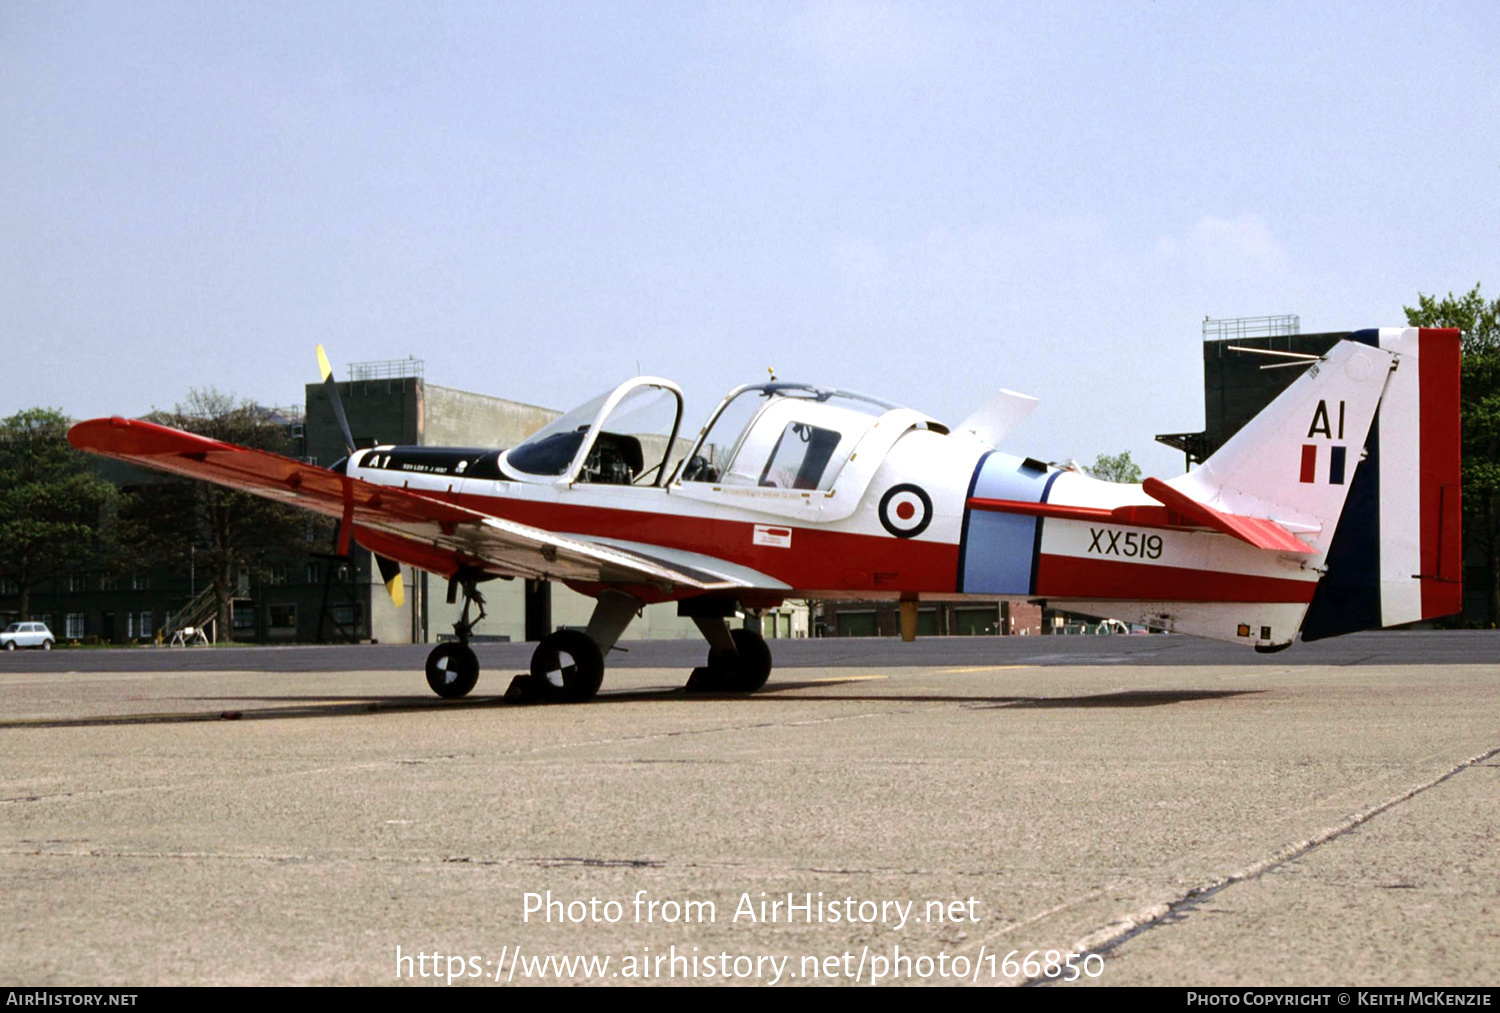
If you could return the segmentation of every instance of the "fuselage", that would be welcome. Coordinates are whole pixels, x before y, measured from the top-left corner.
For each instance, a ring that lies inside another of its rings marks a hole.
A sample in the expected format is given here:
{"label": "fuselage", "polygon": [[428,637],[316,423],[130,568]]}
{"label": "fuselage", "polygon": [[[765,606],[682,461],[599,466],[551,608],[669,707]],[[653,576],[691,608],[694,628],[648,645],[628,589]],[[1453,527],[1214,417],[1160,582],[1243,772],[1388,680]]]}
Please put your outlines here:
{"label": "fuselage", "polygon": [[1060,601],[1179,601],[1307,604],[1319,574],[1301,558],[1272,555],[1214,531],[1028,515],[1015,506],[1027,502],[1107,513],[1117,507],[1154,505],[1138,485],[1111,484],[986,448],[973,439],[913,426],[896,437],[867,475],[846,476],[858,488],[845,495],[842,476],[831,489],[805,491],[676,479],[663,485],[543,484],[508,479],[496,466],[497,451],[382,447],[359,452],[349,460],[347,474],[373,483],[402,487],[481,512],[562,534],[621,541],[714,557],[765,575],[792,597],[893,597],[916,594],[1037,597]]}

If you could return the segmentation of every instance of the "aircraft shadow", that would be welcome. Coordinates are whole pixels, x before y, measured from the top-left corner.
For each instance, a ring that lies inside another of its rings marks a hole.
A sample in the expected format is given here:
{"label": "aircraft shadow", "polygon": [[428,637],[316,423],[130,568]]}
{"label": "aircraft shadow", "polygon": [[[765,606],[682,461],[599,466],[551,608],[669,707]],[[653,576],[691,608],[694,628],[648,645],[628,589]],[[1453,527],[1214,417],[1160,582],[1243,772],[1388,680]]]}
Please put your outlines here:
{"label": "aircraft shadow", "polygon": [[[1260,694],[1266,690],[1132,690],[1081,696],[1054,697],[921,694],[831,694],[779,696],[784,691],[811,688],[827,689],[829,682],[777,683],[754,695],[701,693],[688,694],[679,686],[604,693],[587,703],[563,706],[595,706],[634,702],[678,703],[686,700],[751,703],[852,702],[961,704],[973,709],[1047,709],[1144,708]],[[469,697],[458,701],[423,697],[360,696],[328,697],[214,696],[170,699],[239,703],[281,703],[285,705],[180,712],[0,720],[0,730],[192,723],[227,721],[342,717],[362,714],[538,705],[507,703],[502,696]]]}
{"label": "aircraft shadow", "polygon": [[[1267,691],[1255,688],[1251,690],[1131,690],[1081,696],[976,696],[945,694],[847,694],[804,695],[782,698],[785,702],[816,701],[927,702],[963,703],[978,709],[996,708],[1021,709],[1141,708],[1257,694]],[[759,692],[751,699],[762,701],[778,699],[771,694],[782,690],[814,687],[827,688],[828,682],[797,684],[778,683]],[[724,699],[746,699],[738,696],[703,694],[703,698]]]}

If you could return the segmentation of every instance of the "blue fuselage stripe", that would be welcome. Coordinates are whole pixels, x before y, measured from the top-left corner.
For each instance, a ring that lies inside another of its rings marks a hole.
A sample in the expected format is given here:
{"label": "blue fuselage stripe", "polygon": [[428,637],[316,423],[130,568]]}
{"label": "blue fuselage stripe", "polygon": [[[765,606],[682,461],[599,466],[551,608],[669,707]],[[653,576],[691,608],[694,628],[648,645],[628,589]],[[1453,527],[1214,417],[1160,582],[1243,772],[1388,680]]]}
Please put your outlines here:
{"label": "blue fuselage stripe", "polygon": [[[1035,587],[1037,550],[1041,527],[1040,518],[1000,511],[973,511],[966,506],[963,538],[961,550],[959,591],[967,593],[1030,595]],[[969,491],[970,498],[1041,502],[1056,474],[1032,469],[1019,458],[996,452],[986,456],[977,469]]]}

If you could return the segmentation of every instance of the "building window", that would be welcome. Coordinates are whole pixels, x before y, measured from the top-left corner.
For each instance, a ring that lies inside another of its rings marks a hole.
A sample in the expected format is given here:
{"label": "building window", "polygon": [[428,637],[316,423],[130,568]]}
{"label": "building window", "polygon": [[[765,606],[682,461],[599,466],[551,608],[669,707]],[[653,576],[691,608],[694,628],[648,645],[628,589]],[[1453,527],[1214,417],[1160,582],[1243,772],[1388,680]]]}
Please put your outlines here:
{"label": "building window", "polygon": [[81,592],[87,590],[87,584],[86,579],[83,575],[77,574],[69,574],[66,579],[66,590],[69,592]]}
{"label": "building window", "polygon": [[322,577],[321,564],[317,562],[309,562],[306,566],[306,571],[305,575],[307,584],[314,585],[321,583]]}
{"label": "building window", "polygon": [[288,569],[285,565],[272,566],[269,576],[268,583],[276,586],[287,584]]}
{"label": "building window", "polygon": [[233,611],[233,624],[236,632],[247,631],[255,631],[256,625],[255,606],[236,606]]}
{"label": "building window", "polygon": [[295,629],[297,624],[297,608],[295,604],[283,604],[281,605],[270,605],[267,610],[269,627],[275,629]]}
{"label": "building window", "polygon": [[108,592],[117,590],[118,586],[118,581],[117,577],[110,575],[106,575],[101,578],[100,587],[102,591]]}
{"label": "building window", "polygon": [[150,579],[149,574],[133,574],[131,580],[131,585],[133,590],[147,590],[150,586]]}
{"label": "building window", "polygon": [[18,582],[7,578],[5,579],[0,579],[0,595],[16,596],[20,594],[20,588]]}
{"label": "building window", "polygon": [[85,635],[85,613],[66,613],[65,636],[70,639],[82,639]]}
{"label": "building window", "polygon": [[153,614],[149,610],[136,613],[127,613],[127,635],[132,638],[149,638],[154,634],[153,623]]}

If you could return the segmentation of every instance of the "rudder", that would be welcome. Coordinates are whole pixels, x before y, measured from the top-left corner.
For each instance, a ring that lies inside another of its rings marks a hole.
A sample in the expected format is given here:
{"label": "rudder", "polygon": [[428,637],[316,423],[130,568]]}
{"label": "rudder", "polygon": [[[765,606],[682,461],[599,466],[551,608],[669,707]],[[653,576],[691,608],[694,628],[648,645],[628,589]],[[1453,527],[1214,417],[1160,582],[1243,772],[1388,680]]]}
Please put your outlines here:
{"label": "rudder", "polygon": [[1359,630],[1391,626],[1453,614],[1462,610],[1459,391],[1460,335],[1456,329],[1407,328],[1360,331],[1349,338],[1389,351],[1398,357],[1365,444],[1365,458],[1357,468],[1324,564],[1327,568],[1303,623],[1302,638],[1309,641]]}

